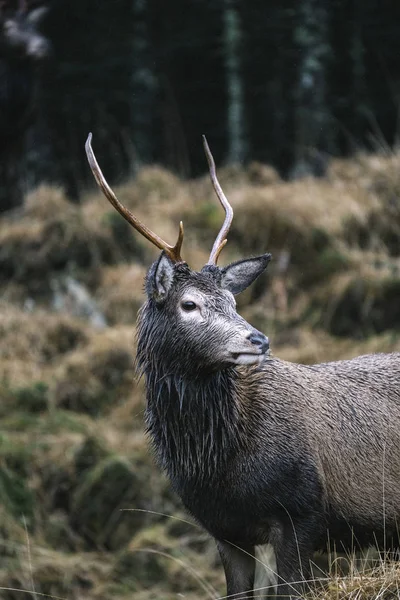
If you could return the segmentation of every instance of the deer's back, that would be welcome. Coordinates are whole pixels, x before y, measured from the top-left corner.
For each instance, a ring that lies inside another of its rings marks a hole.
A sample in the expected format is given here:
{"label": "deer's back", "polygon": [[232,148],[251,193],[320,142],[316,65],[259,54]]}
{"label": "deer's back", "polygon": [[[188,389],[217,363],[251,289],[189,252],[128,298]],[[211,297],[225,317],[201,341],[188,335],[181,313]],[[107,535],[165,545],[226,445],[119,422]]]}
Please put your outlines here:
{"label": "deer's back", "polygon": [[[400,353],[361,356],[352,360],[308,366],[294,365],[275,360],[274,371],[283,378],[290,376],[292,391],[290,405],[293,412],[293,428],[298,427],[315,464],[322,486],[325,506],[337,518],[378,529],[385,523],[390,527],[400,516]],[[265,401],[268,405],[271,400],[268,393],[269,386],[275,399],[274,404],[279,401],[276,385],[268,386],[268,362],[266,369]]]}

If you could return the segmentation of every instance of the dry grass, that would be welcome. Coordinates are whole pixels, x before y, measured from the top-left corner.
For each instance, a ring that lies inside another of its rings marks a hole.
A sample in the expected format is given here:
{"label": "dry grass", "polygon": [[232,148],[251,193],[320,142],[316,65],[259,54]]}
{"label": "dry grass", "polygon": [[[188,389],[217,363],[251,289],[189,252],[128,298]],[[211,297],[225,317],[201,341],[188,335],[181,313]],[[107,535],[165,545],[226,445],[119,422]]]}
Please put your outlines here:
{"label": "dry grass", "polygon": [[146,272],[145,268],[140,265],[134,264],[129,265],[119,265],[111,267],[105,267],[102,271],[101,278],[96,293],[100,308],[103,312],[107,320],[110,324],[123,323],[136,323],[137,312],[144,300],[144,279]]}
{"label": "dry grass", "polygon": [[85,345],[90,336],[89,327],[84,323],[69,317],[51,314],[44,310],[40,309],[33,314],[3,303],[0,307],[1,312],[0,327],[0,381],[13,387],[26,385],[35,381],[48,381],[55,366],[63,357],[76,348]]}
{"label": "dry grass", "polygon": [[349,575],[343,576],[336,573],[331,574],[325,587],[313,592],[311,596],[313,600],[395,600],[399,598],[400,594],[400,566],[398,561],[387,560],[379,563],[378,566],[373,567],[357,568],[355,561],[350,561],[348,565],[350,571]]}
{"label": "dry grass", "polygon": [[311,364],[346,359],[350,359],[361,355],[380,352],[396,352],[400,351],[400,336],[396,336],[391,333],[387,333],[365,340],[358,340],[343,338],[336,338],[331,336],[325,332],[319,331],[314,332],[308,329],[300,328],[293,331],[285,338],[282,336],[281,344],[279,344],[275,351],[276,355],[283,359],[304,364]]}

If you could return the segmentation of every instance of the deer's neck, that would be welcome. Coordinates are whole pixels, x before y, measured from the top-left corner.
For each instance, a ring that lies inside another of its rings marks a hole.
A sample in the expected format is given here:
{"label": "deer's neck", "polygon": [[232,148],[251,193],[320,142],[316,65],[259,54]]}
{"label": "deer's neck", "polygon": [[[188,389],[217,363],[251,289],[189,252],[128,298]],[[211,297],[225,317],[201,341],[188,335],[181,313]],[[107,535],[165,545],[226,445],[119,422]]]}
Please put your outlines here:
{"label": "deer's neck", "polygon": [[240,441],[240,422],[238,405],[235,392],[235,382],[236,374],[232,368],[203,378],[186,380],[182,377],[155,372],[145,372],[147,388],[147,403],[146,417],[147,427],[161,465],[173,480],[188,479],[211,480],[219,475],[239,449]]}

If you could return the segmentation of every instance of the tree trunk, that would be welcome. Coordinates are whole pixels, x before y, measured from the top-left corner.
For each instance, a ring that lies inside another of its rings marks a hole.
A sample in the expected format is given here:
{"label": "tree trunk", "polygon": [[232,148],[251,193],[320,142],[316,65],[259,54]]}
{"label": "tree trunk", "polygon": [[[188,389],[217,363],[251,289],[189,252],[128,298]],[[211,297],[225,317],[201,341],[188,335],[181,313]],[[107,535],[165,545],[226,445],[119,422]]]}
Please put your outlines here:
{"label": "tree trunk", "polygon": [[228,146],[227,161],[231,163],[242,163],[246,158],[247,152],[245,128],[244,84],[241,71],[241,25],[239,12],[237,6],[237,0],[224,0],[223,21],[224,19],[224,41],[227,99],[227,122]]}
{"label": "tree trunk", "polygon": [[331,122],[327,96],[327,64],[330,56],[329,35],[329,10],[327,2],[319,0],[302,0],[299,4],[297,11],[297,21],[294,34],[299,56],[297,84],[295,90],[295,163],[292,173],[292,177],[299,177],[310,174],[323,175],[325,168],[325,159],[320,149],[329,150]]}
{"label": "tree trunk", "polygon": [[148,0],[133,0],[132,8],[133,12],[132,55],[132,75],[131,79],[132,101],[131,100],[133,142],[136,153],[135,160],[136,165],[154,162],[154,126],[158,87],[157,77],[154,71],[154,60],[152,60],[152,51],[149,32],[148,19],[149,9]]}

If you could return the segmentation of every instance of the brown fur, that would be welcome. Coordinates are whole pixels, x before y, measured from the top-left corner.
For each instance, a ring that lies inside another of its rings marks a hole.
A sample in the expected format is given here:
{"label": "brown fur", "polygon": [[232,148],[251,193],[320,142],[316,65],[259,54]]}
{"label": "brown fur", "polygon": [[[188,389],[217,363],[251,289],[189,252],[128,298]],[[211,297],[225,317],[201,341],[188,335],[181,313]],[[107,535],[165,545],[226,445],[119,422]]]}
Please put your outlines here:
{"label": "brown fur", "polygon": [[[246,422],[246,431],[252,431],[251,437],[255,445],[262,444],[266,432],[262,430],[264,412],[268,421],[278,406],[279,413],[284,411],[304,443],[310,447],[318,465],[318,472],[323,483],[325,505],[339,512],[344,519],[351,522],[354,518],[380,529],[385,521],[386,530],[396,529],[396,519],[400,519],[400,353],[363,356],[351,360],[307,366],[290,363],[275,358],[267,360],[261,369],[254,369],[250,375],[246,369],[241,369],[242,377],[238,379],[237,402],[242,408],[242,417]],[[279,417],[276,430],[269,434],[279,438]]]}

